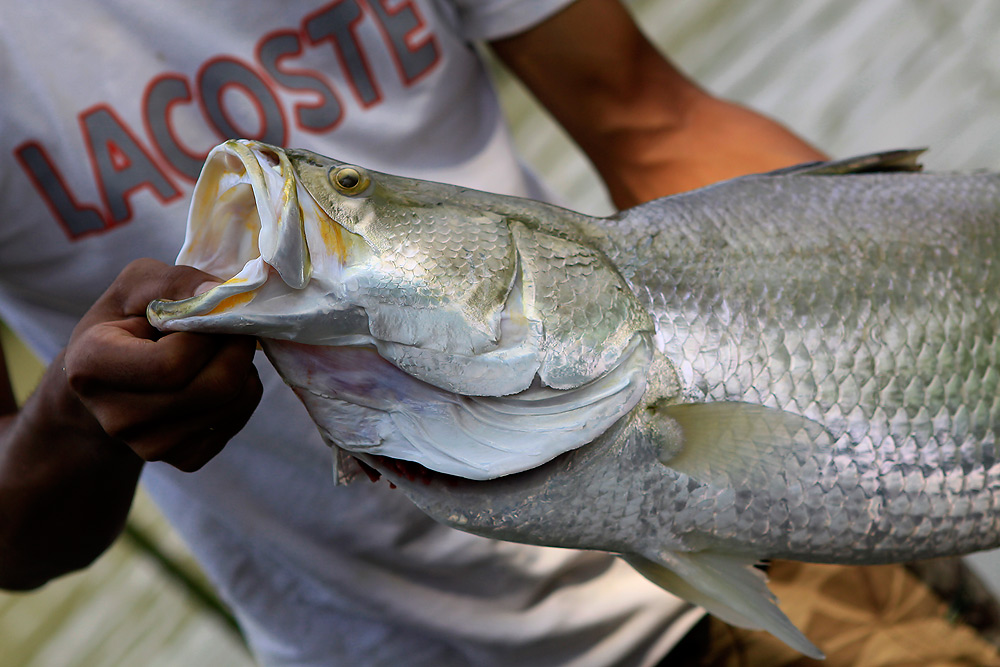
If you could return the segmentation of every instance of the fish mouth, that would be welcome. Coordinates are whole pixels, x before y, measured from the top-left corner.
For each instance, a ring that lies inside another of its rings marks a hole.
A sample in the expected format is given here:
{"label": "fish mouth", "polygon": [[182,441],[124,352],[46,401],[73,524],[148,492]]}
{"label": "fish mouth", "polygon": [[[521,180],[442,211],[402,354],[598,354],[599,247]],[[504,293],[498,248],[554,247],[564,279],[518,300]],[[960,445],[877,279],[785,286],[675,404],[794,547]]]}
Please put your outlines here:
{"label": "fish mouth", "polygon": [[[201,294],[179,301],[157,300],[150,303],[146,313],[150,322],[159,329],[233,332],[234,328],[254,326],[256,331],[261,323],[258,317],[235,319],[226,315],[235,310],[246,311],[251,302],[293,291],[305,291],[310,282],[313,268],[306,236],[303,204],[318,210],[310,195],[298,184],[293,166],[282,149],[251,140],[230,140],[210,151],[192,196],[185,242],[177,258],[177,264],[190,265],[225,280],[221,284]],[[266,315],[268,308],[257,315]]]}

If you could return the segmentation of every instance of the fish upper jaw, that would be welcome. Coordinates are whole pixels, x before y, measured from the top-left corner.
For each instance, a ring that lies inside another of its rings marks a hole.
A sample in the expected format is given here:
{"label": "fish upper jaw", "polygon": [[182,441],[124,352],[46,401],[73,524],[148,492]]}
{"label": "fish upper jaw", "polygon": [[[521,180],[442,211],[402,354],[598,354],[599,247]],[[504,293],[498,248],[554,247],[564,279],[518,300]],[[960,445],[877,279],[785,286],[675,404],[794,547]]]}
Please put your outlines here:
{"label": "fish upper jaw", "polygon": [[[185,241],[176,263],[193,266],[225,280],[222,284],[199,295],[179,301],[155,300],[147,308],[147,318],[159,329],[228,333],[244,330],[258,336],[278,338],[304,337],[314,327],[320,337],[342,341],[344,337],[363,336],[368,332],[366,315],[343,298],[346,254],[342,230],[336,234],[340,245],[329,252],[310,253],[310,241],[330,247],[331,243],[313,238],[321,234],[314,228],[337,226],[296,180],[295,171],[283,150],[252,140],[230,140],[211,150],[192,195]],[[310,323],[318,310],[339,313],[335,323]]]}

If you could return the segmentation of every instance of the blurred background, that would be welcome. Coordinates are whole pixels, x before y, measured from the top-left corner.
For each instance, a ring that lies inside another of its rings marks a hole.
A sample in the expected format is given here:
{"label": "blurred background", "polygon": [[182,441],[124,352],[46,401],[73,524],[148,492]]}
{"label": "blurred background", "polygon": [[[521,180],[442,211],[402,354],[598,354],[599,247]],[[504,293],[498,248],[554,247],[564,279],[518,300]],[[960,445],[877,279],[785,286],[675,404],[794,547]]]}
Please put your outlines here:
{"label": "blurred background", "polygon": [[[776,118],[833,156],[842,157],[884,149],[930,147],[922,162],[930,170],[1000,169],[1000,4],[994,0],[878,0],[813,0],[632,0],[627,2],[648,34],[674,62],[713,93],[743,103]],[[0,593],[0,664],[24,667],[146,665],[228,666],[253,664],[224,609],[220,609],[186,550],[142,493],[134,506],[127,534],[91,568],[48,585],[37,593],[12,595]],[[525,158],[571,207],[596,215],[613,210],[589,164],[521,88],[498,68],[497,75],[515,136]],[[30,351],[2,332],[19,399],[29,393],[42,370]],[[968,559],[973,566],[1000,595],[1000,552],[989,552]]]}

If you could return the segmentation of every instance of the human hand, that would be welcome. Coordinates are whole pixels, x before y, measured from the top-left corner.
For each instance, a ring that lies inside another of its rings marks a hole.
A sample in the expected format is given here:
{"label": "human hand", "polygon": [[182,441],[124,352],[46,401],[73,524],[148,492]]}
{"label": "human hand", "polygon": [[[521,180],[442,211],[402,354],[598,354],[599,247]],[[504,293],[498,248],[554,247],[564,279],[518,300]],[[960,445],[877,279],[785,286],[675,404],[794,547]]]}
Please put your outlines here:
{"label": "human hand", "polygon": [[219,283],[212,276],[192,268],[171,266],[152,260],[139,260],[129,264],[80,321],[72,335],[65,354],[65,371],[70,387],[108,435],[127,444],[144,461],[164,461],[184,471],[195,471],[215,456],[246,423],[261,398],[262,386],[252,362],[257,342],[252,337],[210,335],[182,332],[163,334],[149,324],[145,315],[147,303],[156,298],[182,299],[196,294],[205,282]]}

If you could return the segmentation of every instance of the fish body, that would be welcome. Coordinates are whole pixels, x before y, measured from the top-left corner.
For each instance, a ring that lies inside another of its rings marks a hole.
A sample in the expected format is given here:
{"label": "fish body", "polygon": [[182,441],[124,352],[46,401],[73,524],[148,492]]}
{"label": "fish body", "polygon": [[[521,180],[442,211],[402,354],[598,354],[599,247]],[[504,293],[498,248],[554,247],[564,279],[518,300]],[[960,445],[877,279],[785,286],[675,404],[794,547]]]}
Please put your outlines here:
{"label": "fish body", "polygon": [[[875,562],[917,558],[994,546],[1000,521],[995,492],[1000,472],[996,439],[1000,416],[1000,341],[997,318],[1000,277],[1000,177],[994,174],[950,175],[907,173],[812,175],[806,170],[783,175],[744,178],[633,210],[624,216],[608,254],[657,321],[658,348],[678,369],[684,404],[673,408],[689,440],[747,442],[708,454],[685,450],[663,463],[720,487],[745,491],[744,499],[716,503],[713,534],[750,535],[774,557],[816,560],[822,542],[833,548],[838,562]],[[770,419],[777,434],[760,431]],[[720,438],[718,428],[736,432]]]}
{"label": "fish body", "polygon": [[766,557],[861,565],[963,553],[1000,545],[1000,460],[995,439],[1000,418],[1000,338],[997,334],[1000,210],[1000,175],[915,173],[912,153],[890,153],[740,178],[598,219],[540,203],[379,174],[301,151],[287,151],[251,142],[228,142],[211,156],[194,195],[187,243],[178,260],[233,280],[193,300],[150,304],[150,320],[163,329],[253,333],[334,448],[342,481],[360,475],[358,460],[399,486],[423,511],[453,527],[503,540],[617,552],[652,581],[741,626],[765,628],[808,655],[819,653],[778,610],[753,562]]}

